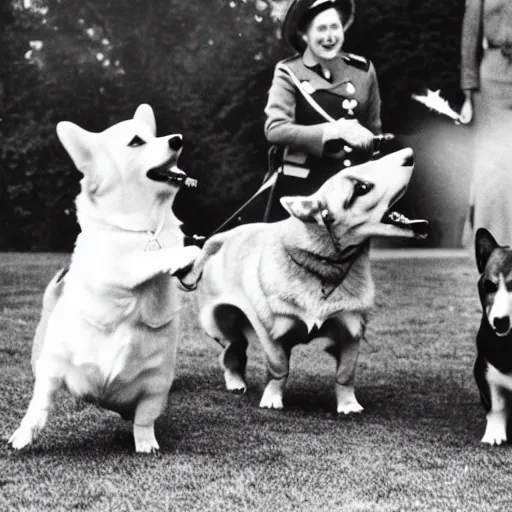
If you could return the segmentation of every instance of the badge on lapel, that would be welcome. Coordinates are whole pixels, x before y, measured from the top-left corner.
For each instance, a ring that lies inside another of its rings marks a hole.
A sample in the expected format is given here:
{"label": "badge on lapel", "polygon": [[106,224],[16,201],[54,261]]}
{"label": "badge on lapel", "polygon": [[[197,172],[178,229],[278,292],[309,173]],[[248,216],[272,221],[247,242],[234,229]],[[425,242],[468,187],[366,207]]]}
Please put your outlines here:
{"label": "badge on lapel", "polygon": [[309,81],[306,80],[301,82],[301,85],[304,91],[309,94],[313,94],[316,91],[315,88],[311,85]]}
{"label": "badge on lapel", "polygon": [[355,87],[351,82],[347,82],[346,85],[346,93],[350,96],[352,96],[355,92]]}
{"label": "badge on lapel", "polygon": [[346,81],[344,89],[344,93],[349,97],[344,99],[342,103],[342,107],[347,111],[348,115],[353,116],[354,114],[354,109],[358,106],[358,101],[352,97],[356,91],[355,87],[351,81]]}
{"label": "badge on lapel", "polygon": [[348,99],[349,98],[345,99],[344,99],[342,103],[342,107],[347,110],[349,115],[352,116],[354,115],[354,110],[357,106],[358,104],[357,100],[353,99],[354,98]]}

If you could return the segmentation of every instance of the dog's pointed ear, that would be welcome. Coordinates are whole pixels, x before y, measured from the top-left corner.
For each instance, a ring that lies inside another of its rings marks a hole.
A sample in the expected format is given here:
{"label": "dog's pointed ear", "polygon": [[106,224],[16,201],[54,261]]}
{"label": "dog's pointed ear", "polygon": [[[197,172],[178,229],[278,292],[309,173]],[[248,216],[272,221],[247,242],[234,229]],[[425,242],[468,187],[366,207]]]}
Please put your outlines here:
{"label": "dog's pointed ear", "polygon": [[156,121],[155,117],[154,112],[151,106],[147,104],[141,104],[136,110],[134,115],[134,119],[141,121],[145,123],[149,126],[152,133],[156,136]]}
{"label": "dog's pointed ear", "polygon": [[75,164],[76,168],[82,172],[86,169],[93,158],[94,152],[94,144],[93,139],[95,134],[88,131],[71,122],[65,121],[58,123],[56,129],[58,138]]}
{"label": "dog's pointed ear", "polygon": [[494,249],[500,245],[496,241],[492,235],[487,229],[483,228],[479,228],[476,233],[475,238],[475,250],[477,267],[480,274],[484,271],[485,267],[490,256]]}
{"label": "dog's pointed ear", "polygon": [[321,212],[321,207],[320,202],[316,198],[309,196],[286,196],[279,199],[282,205],[290,214],[303,222],[313,222],[318,221],[318,217]]}

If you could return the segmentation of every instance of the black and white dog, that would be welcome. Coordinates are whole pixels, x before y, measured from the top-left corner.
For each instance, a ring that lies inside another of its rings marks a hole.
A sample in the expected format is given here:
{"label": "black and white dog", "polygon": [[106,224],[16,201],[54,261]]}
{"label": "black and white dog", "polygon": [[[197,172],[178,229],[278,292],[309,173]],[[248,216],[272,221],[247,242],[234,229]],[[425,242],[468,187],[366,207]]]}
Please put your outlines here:
{"label": "black and white dog", "polygon": [[512,249],[507,246],[500,246],[488,230],[481,227],[476,233],[475,242],[476,259],[478,270],[481,275],[478,284],[479,295],[483,311],[481,323],[477,336],[477,357],[474,369],[474,374],[480,393],[482,403],[487,412],[487,426],[481,442],[493,445],[499,445],[508,440],[506,431],[508,411],[507,395],[512,391]]}

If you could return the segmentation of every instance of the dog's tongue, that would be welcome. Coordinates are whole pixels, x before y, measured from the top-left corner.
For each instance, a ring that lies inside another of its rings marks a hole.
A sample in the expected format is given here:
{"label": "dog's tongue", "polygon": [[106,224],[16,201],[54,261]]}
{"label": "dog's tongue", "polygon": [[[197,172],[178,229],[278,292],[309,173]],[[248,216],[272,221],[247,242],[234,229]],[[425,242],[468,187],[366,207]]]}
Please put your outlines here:
{"label": "dog's tongue", "polygon": [[408,219],[406,216],[395,211],[388,211],[383,218],[381,222],[395,225],[399,227],[407,229],[411,229],[417,236],[421,238],[426,238],[429,224],[427,220],[421,219]]}
{"label": "dog's tongue", "polygon": [[163,165],[150,169],[147,173],[147,177],[155,181],[162,182],[182,184],[188,187],[197,187],[197,179],[189,178],[185,172],[179,169],[176,165],[171,164]]}
{"label": "dog's tongue", "polygon": [[169,181],[174,181],[179,183],[183,183],[186,187],[197,187],[197,179],[189,178],[186,173],[175,166],[174,166],[167,169],[167,173]]}

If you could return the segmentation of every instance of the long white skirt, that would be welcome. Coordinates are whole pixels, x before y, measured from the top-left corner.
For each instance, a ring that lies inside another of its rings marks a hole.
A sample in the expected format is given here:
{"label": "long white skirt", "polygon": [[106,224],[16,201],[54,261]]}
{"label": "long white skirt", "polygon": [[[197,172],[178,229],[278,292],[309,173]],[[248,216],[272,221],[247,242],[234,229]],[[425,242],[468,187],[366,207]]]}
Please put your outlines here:
{"label": "long white skirt", "polygon": [[480,227],[486,227],[501,245],[512,245],[512,61],[503,56],[499,49],[489,49],[485,53],[481,66],[481,88],[475,99],[475,118],[474,163],[470,202],[473,233]]}

